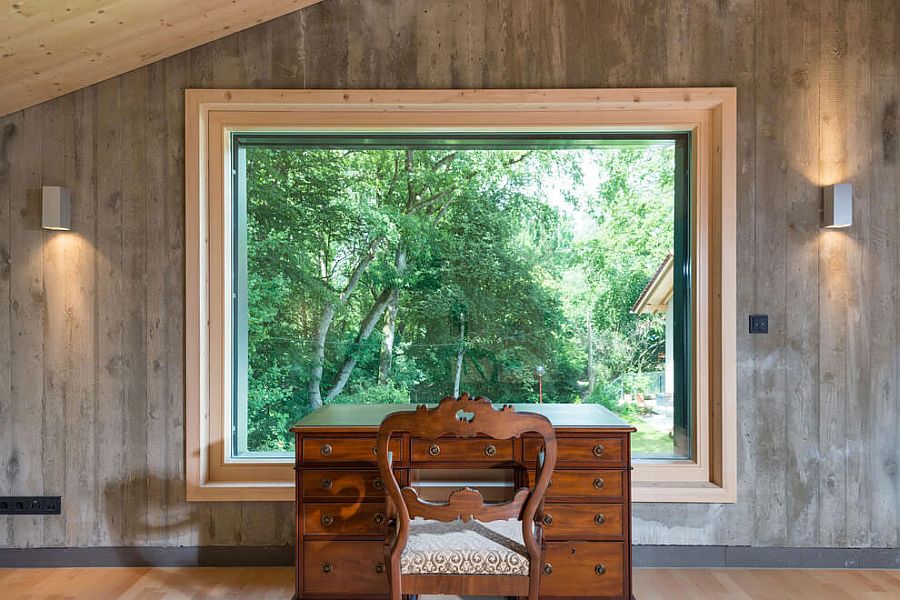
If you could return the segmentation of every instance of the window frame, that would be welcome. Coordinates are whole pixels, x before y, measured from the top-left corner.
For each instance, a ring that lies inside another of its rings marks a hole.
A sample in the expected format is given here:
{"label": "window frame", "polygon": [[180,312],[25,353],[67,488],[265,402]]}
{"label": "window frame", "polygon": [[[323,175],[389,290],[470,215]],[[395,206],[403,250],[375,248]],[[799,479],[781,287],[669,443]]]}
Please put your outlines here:
{"label": "window frame", "polygon": [[643,147],[663,143],[672,145],[674,181],[673,218],[675,224],[673,244],[674,280],[673,304],[678,317],[674,323],[676,344],[673,353],[675,362],[674,453],[666,455],[632,457],[636,461],[691,459],[694,447],[691,382],[691,348],[692,315],[690,298],[692,221],[690,188],[693,177],[690,166],[691,132],[542,133],[524,132],[457,133],[336,132],[325,135],[294,132],[263,133],[230,131],[232,193],[231,201],[232,225],[232,305],[231,309],[232,329],[232,438],[227,448],[235,460],[277,459],[289,456],[290,452],[249,451],[246,446],[248,428],[247,295],[248,275],[246,243],[247,205],[247,151],[252,148],[301,149],[335,148],[352,149],[368,148],[539,149],[557,150]]}
{"label": "window frame", "polygon": [[293,458],[231,458],[230,448],[238,416],[232,410],[232,370],[237,357],[232,346],[233,259],[231,249],[233,177],[231,143],[232,132],[436,131],[559,132],[690,132],[691,179],[692,313],[690,386],[694,400],[689,418],[694,424],[692,460],[655,459],[635,464],[633,498],[639,502],[735,502],[736,489],[735,277],[736,91],[732,88],[543,90],[190,90],[185,91],[186,275],[186,487],[188,500],[293,500]]}

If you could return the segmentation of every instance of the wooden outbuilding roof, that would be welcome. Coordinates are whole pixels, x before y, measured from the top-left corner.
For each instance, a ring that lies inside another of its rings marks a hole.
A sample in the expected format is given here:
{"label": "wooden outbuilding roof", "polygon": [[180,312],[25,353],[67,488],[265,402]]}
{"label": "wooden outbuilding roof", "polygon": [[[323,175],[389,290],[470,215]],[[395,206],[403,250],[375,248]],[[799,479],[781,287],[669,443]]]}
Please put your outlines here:
{"label": "wooden outbuilding roof", "polygon": [[633,305],[631,311],[633,313],[658,313],[665,312],[672,297],[674,288],[674,276],[673,272],[674,258],[670,252],[665,258],[638,298]]}

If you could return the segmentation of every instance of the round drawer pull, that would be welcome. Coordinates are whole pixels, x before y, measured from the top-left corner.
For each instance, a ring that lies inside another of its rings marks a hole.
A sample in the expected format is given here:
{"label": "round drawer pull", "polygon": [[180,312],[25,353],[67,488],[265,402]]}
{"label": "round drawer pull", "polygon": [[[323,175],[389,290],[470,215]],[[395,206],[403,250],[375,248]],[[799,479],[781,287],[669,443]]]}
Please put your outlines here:
{"label": "round drawer pull", "polygon": [[605,522],[605,516],[599,513],[595,516],[594,520],[595,524],[599,526],[603,525]]}
{"label": "round drawer pull", "polygon": [[373,481],[373,485],[374,489],[378,490],[382,490],[384,489],[384,485],[383,481],[380,477],[376,477]]}
{"label": "round drawer pull", "polygon": [[593,452],[594,456],[598,457],[602,456],[605,452],[606,451],[604,446],[600,444],[598,444],[593,447]]}
{"label": "round drawer pull", "polygon": [[491,457],[495,455],[497,451],[496,446],[492,444],[489,445],[488,445],[484,448],[484,452],[486,456]]}
{"label": "round drawer pull", "polygon": [[552,564],[548,563],[543,567],[543,573],[546,575],[551,575],[553,572],[553,568]]}
{"label": "round drawer pull", "polygon": [[429,448],[428,451],[429,455],[436,457],[436,456],[440,455],[441,451],[441,450],[440,446],[436,444],[432,444]]}
{"label": "round drawer pull", "polygon": [[322,572],[327,574],[332,572],[332,566],[330,563],[326,562],[322,564],[321,569]]}
{"label": "round drawer pull", "polygon": [[331,479],[322,479],[321,485],[323,489],[331,489],[333,485],[333,483]]}
{"label": "round drawer pull", "polygon": [[385,563],[379,562],[378,561],[375,565],[374,569],[376,573],[380,574],[384,572],[385,569],[384,564]]}
{"label": "round drawer pull", "polygon": [[605,485],[605,481],[601,478],[595,478],[593,482],[593,487],[596,489],[602,489]]}
{"label": "round drawer pull", "polygon": [[385,516],[381,513],[376,513],[373,518],[373,522],[377,525],[382,525],[385,521]]}
{"label": "round drawer pull", "polygon": [[329,444],[325,443],[321,448],[320,451],[323,456],[328,456],[332,455],[333,451],[333,447]]}
{"label": "round drawer pull", "polygon": [[329,526],[333,524],[334,523],[334,519],[331,515],[327,514],[323,514],[321,518],[321,523],[325,526]]}
{"label": "round drawer pull", "polygon": [[599,564],[595,566],[595,571],[596,575],[601,576],[605,574],[606,572],[604,565],[600,564]]}
{"label": "round drawer pull", "polygon": [[542,521],[544,525],[551,525],[553,521],[553,518],[551,514],[545,514],[543,517]]}

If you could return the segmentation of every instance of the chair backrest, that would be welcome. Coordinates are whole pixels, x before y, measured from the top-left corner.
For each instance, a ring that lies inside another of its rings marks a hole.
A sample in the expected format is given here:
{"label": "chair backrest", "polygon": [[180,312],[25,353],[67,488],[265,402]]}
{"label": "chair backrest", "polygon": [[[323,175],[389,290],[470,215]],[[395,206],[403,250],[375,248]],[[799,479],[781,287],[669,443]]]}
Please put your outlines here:
{"label": "chair backrest", "polygon": [[[396,518],[397,532],[391,555],[399,554],[408,539],[410,518],[420,517],[442,521],[477,519],[483,521],[517,518],[523,522],[523,537],[531,559],[537,563],[540,559],[540,547],[534,536],[535,516],[545,494],[556,462],[557,448],[555,432],[549,420],[542,415],[528,412],[518,412],[508,405],[496,410],[487,398],[463,394],[458,398],[446,397],[435,407],[430,409],[423,404],[413,411],[401,411],[390,414],[381,422],[377,443],[377,460],[382,480],[386,483],[390,509]],[[532,490],[527,487],[517,490],[512,500],[500,503],[485,503],[479,491],[469,488],[453,491],[445,504],[421,500],[415,490],[409,487],[401,489],[393,472],[391,456],[388,451],[390,438],[395,433],[407,433],[413,437],[426,438],[450,437],[465,438],[484,436],[500,440],[513,438],[528,433],[535,433],[543,437],[544,451],[540,471]]]}

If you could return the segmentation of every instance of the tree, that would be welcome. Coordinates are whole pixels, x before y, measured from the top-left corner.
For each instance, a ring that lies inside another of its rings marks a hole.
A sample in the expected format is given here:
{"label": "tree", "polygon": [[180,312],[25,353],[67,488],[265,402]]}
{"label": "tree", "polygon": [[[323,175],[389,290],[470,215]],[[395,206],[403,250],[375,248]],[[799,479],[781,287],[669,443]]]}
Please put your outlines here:
{"label": "tree", "polygon": [[595,194],[585,197],[586,207],[597,224],[597,233],[579,247],[579,261],[587,275],[591,298],[592,328],[599,332],[597,342],[600,346],[602,376],[608,382],[626,373],[658,370],[665,340],[664,318],[656,315],[634,315],[630,308],[667,254],[672,251],[674,235],[674,150],[660,147],[655,152],[644,149],[623,149],[608,153],[604,162],[605,178],[600,184]]}
{"label": "tree", "polygon": [[[536,402],[535,365],[545,365],[544,392],[548,401],[579,401],[590,397],[591,381],[605,382],[622,372],[654,366],[660,331],[657,320],[638,318],[627,310],[671,242],[671,184],[662,172],[673,167],[665,151],[555,150],[482,150],[453,146],[358,148],[252,148],[248,150],[247,193],[250,448],[279,449],[291,446],[286,431],[292,420],[324,403],[431,401],[448,393],[470,389],[500,402]],[[604,174],[598,181],[587,181],[585,169]]]}

